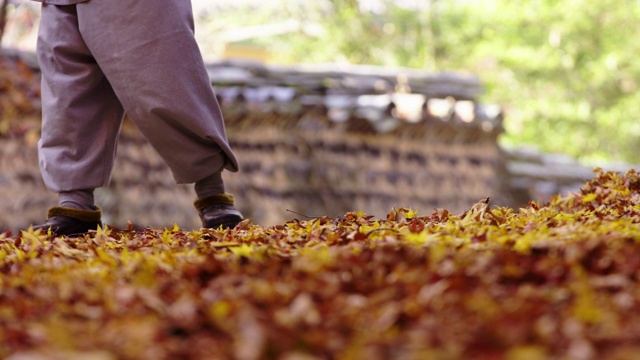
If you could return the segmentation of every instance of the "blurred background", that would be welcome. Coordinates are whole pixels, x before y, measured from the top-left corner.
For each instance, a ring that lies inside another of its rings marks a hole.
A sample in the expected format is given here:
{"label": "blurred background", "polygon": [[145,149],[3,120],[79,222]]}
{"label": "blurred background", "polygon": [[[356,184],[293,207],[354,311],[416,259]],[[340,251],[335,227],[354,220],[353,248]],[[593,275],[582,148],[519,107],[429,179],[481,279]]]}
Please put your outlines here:
{"label": "blurred background", "polygon": [[[228,174],[228,185],[236,194],[245,213],[266,226],[299,216],[338,216],[342,211],[361,210],[382,217],[390,207],[412,207],[426,214],[438,206],[459,212],[483,197],[494,197],[494,204],[517,207],[531,200],[544,202],[553,194],[577,190],[582,182],[590,178],[594,166],[625,172],[640,162],[640,63],[636,60],[640,44],[640,3],[636,0],[568,1],[522,0],[278,0],[249,1],[193,0],[196,35],[227,120],[229,136],[244,167],[239,174]],[[36,42],[39,4],[24,0],[2,0],[1,31],[3,62],[0,75],[0,135],[3,141],[0,174],[1,207],[0,228],[17,228],[56,201],[53,195],[34,195],[41,187],[33,151],[38,135],[39,106],[38,67],[33,55]],[[192,193],[188,187],[175,187],[161,162],[130,125],[123,130],[122,160],[116,165],[113,187],[99,190],[109,220],[120,227],[129,219],[151,226],[172,225],[197,226],[190,204]],[[148,220],[139,214],[162,208]]]}

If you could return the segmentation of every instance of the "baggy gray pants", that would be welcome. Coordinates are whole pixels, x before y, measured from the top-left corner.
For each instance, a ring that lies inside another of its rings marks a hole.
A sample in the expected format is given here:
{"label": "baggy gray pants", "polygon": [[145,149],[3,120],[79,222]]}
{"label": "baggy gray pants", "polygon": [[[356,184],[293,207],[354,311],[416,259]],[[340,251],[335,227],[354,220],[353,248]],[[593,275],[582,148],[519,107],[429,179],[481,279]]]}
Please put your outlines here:
{"label": "baggy gray pants", "polygon": [[190,0],[92,0],[75,5],[58,6],[43,4],[37,51],[42,73],[42,101],[43,113],[42,136],[38,144],[40,169],[46,186],[55,192],[96,188],[109,185],[123,116],[125,111],[170,168],[177,183],[193,183],[223,169],[238,171],[237,161],[227,141],[223,119],[194,36],[193,17]]}

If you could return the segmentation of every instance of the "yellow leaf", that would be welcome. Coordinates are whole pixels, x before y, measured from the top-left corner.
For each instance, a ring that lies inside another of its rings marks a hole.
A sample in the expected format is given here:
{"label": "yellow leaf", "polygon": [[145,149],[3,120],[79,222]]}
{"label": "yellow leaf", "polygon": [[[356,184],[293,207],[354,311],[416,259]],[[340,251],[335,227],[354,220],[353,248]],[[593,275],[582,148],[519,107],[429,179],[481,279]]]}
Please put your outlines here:
{"label": "yellow leaf", "polygon": [[173,244],[173,240],[174,240],[172,233],[167,229],[165,229],[162,234],[161,237],[161,241],[165,244],[169,244],[169,245]]}
{"label": "yellow leaf", "polygon": [[360,255],[363,251],[364,250],[363,247],[359,246],[355,246],[357,247],[353,247],[351,251],[352,254],[358,256],[356,255]]}
{"label": "yellow leaf", "polygon": [[380,224],[379,221],[375,221],[372,225],[368,225],[364,224],[359,227],[358,232],[366,234],[372,231],[376,230],[380,228]]}
{"label": "yellow leaf", "polygon": [[217,319],[224,318],[230,313],[231,309],[231,307],[229,303],[225,301],[217,301],[210,306],[209,311],[210,316],[214,319]]}
{"label": "yellow leaf", "polygon": [[113,266],[117,265],[117,261],[113,258],[106,252],[100,248],[96,246],[95,251],[95,252],[99,259],[109,265]]}
{"label": "yellow leaf", "polygon": [[572,284],[574,296],[573,313],[578,319],[586,323],[596,324],[602,322],[603,312],[598,306],[595,299],[595,293],[591,287],[584,269],[577,265],[572,268],[572,271],[577,280]]}
{"label": "yellow leaf", "polygon": [[504,357],[508,360],[544,360],[549,358],[546,348],[542,346],[538,345],[526,345],[522,346],[517,346],[508,350]]}
{"label": "yellow leaf", "polygon": [[230,249],[232,253],[239,256],[248,257],[253,253],[253,247],[249,245],[245,244],[243,244],[237,247],[231,247]]}
{"label": "yellow leaf", "polygon": [[45,237],[41,235],[41,230],[39,229],[34,231],[33,226],[29,226],[28,230],[24,231],[24,230],[21,232],[23,239],[28,240],[32,247],[41,245],[42,243],[40,237],[44,238]]}
{"label": "yellow leaf", "polygon": [[16,256],[19,261],[23,261],[24,260],[26,256],[25,252],[21,251],[21,250],[16,248],[15,251]]}
{"label": "yellow leaf", "polygon": [[421,231],[423,232],[415,233],[409,233],[405,235],[403,240],[408,243],[416,245],[423,245],[426,243],[427,239],[430,235],[425,231]]}
{"label": "yellow leaf", "polygon": [[412,219],[417,216],[418,212],[413,210],[410,207],[409,209],[403,212],[402,213],[405,219]]}
{"label": "yellow leaf", "polygon": [[111,229],[107,228],[105,225],[104,229],[102,226],[98,226],[94,238],[107,237],[109,237],[111,234]]}
{"label": "yellow leaf", "polygon": [[583,202],[581,203],[588,203],[596,199],[597,198],[597,194],[593,193],[589,193],[589,194],[583,196],[581,201]]}

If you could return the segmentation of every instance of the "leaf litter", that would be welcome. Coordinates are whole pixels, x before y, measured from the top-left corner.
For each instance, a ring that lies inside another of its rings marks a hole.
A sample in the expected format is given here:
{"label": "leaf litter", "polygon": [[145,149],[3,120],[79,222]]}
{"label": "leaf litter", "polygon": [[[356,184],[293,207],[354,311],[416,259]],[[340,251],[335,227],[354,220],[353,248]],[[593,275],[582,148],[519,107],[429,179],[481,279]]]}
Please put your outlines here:
{"label": "leaf litter", "polygon": [[392,209],[386,218],[376,219],[361,212],[350,212],[336,219],[324,217],[290,221],[273,227],[262,227],[247,221],[230,230],[201,229],[189,231],[178,228],[136,230],[107,227],[82,237],[57,237],[29,229],[15,236],[7,233],[0,235],[0,357],[10,359],[39,358],[138,359],[142,358],[241,359],[462,359],[563,359],[633,359],[640,354],[640,177],[634,170],[621,174],[596,169],[594,178],[577,193],[552,197],[546,205],[534,202],[521,209],[491,207],[487,198],[457,216],[442,208],[423,216],[413,209]]}

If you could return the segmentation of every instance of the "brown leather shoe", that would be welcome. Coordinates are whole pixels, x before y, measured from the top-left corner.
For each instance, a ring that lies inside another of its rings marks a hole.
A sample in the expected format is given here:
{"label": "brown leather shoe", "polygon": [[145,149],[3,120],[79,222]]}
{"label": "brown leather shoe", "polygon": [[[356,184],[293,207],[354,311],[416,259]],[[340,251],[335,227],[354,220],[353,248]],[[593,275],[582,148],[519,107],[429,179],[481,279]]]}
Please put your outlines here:
{"label": "brown leather shoe", "polygon": [[223,229],[233,228],[243,220],[242,214],[234,207],[234,199],[233,195],[224,193],[195,200],[194,205],[198,211],[203,227],[216,229],[222,226]]}
{"label": "brown leather shoe", "polygon": [[45,223],[33,227],[34,230],[41,230],[46,232],[50,229],[53,234],[60,236],[64,235],[69,236],[81,235],[85,234],[90,230],[96,230],[98,226],[102,226],[101,217],[101,210],[98,206],[95,210],[85,210],[68,207],[54,207],[49,209]]}

